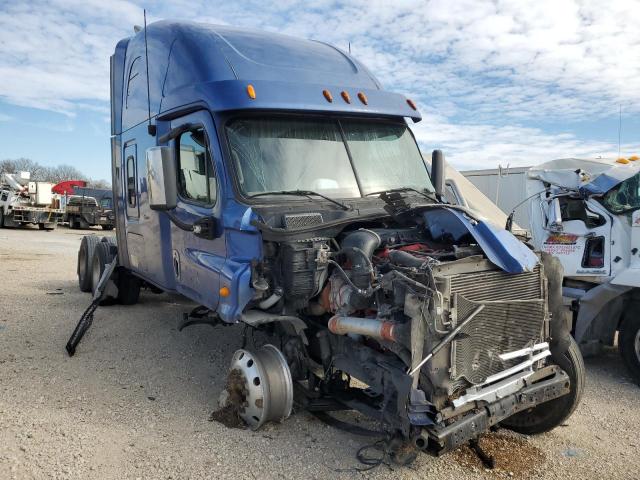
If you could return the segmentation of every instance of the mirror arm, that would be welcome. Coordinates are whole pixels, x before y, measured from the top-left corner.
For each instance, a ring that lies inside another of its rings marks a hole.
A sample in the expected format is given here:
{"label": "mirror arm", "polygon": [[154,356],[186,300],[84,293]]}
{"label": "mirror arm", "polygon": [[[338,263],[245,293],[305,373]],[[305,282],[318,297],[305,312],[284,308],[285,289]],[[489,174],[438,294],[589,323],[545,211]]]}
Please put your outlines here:
{"label": "mirror arm", "polygon": [[161,144],[165,143],[180,136],[183,133],[192,129],[194,125],[191,123],[186,123],[171,129],[170,131],[163,135],[158,138],[158,143]]}
{"label": "mirror arm", "polygon": [[219,236],[216,219],[212,217],[204,217],[197,220],[192,224],[187,223],[180,220],[173,211],[166,210],[165,212],[171,221],[175,225],[180,229],[185,231],[192,232],[199,237],[212,240]]}
{"label": "mirror arm", "polygon": [[180,220],[173,211],[167,210],[165,212],[170,220],[175,225],[180,229],[186,231],[190,231],[188,232],[194,231],[194,225],[192,224],[187,223]]}

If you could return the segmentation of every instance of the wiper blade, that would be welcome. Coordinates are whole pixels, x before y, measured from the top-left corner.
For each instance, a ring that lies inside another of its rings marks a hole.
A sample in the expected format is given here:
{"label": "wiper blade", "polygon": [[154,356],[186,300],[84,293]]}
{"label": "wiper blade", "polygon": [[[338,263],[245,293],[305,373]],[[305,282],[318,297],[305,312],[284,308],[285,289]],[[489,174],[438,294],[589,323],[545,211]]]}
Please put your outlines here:
{"label": "wiper blade", "polygon": [[380,195],[386,193],[386,194],[400,192],[412,192],[417,193],[420,195],[437,203],[440,203],[436,197],[430,195],[423,191],[421,191],[411,187],[400,187],[391,189],[374,192],[369,193],[364,196]]}
{"label": "wiper blade", "polygon": [[351,210],[351,207],[339,201],[320,193],[314,191],[308,190],[283,190],[281,191],[274,191],[260,192],[249,196],[248,198],[253,198],[262,196],[273,195],[282,195],[305,196],[311,198],[314,196],[322,198],[338,206],[346,211]]}

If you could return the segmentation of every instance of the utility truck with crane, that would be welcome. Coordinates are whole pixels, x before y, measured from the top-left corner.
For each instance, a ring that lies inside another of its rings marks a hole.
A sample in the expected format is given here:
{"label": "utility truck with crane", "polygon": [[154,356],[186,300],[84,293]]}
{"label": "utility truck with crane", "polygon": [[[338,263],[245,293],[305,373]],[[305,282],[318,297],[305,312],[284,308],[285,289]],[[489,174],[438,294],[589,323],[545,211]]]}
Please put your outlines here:
{"label": "utility truck with crane", "polygon": [[21,171],[16,173],[3,173],[0,177],[0,228],[22,226],[29,224],[37,225],[42,230],[53,230],[61,219],[64,212],[55,203],[52,192],[52,184],[48,182],[31,181],[30,172]]}
{"label": "utility truck with crane", "polygon": [[562,319],[561,267],[550,255],[534,252],[509,232],[463,206],[445,203],[443,153],[434,151],[430,176],[406,119],[416,122],[422,118],[413,100],[384,90],[371,72],[349,54],[325,43],[239,28],[165,21],[156,23],[119,42],[111,59],[112,178],[117,238],[83,237],[77,261],[80,288],[94,291],[94,299],[66,347],[73,354],[99,303],[136,303],[141,288],[179,293],[200,305],[185,317],[182,327],[196,322],[217,325],[240,324],[266,333],[273,343],[239,349],[233,357],[224,402],[252,428],[289,416],[294,401],[311,412],[354,409],[372,418],[400,444],[440,455],[500,425],[529,434],[548,431],[565,422],[580,400],[584,384],[583,360]]}

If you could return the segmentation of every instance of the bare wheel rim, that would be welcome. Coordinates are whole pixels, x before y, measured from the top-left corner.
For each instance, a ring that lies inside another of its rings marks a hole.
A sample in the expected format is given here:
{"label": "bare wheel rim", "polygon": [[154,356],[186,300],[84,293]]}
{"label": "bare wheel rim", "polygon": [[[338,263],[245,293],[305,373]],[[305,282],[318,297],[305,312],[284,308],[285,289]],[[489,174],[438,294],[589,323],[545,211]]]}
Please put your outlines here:
{"label": "bare wheel rim", "polygon": [[242,349],[236,351],[232,359],[230,371],[238,370],[243,378],[244,386],[243,390],[245,396],[243,404],[239,407],[239,415],[254,431],[269,421],[281,421],[288,417],[291,413],[293,402],[293,386],[289,368],[283,355],[275,346],[268,344],[253,352]]}

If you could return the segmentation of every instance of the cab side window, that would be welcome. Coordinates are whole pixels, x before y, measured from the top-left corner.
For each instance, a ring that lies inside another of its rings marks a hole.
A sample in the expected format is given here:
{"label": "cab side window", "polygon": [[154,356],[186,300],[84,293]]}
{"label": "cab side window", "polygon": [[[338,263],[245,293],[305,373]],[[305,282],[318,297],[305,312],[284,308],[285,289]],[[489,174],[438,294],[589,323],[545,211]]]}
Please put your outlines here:
{"label": "cab side window", "polygon": [[560,200],[561,216],[563,221],[580,220],[584,222],[587,228],[595,228],[603,225],[606,223],[606,219],[597,213],[588,209],[585,203],[582,199],[566,197],[561,197]]}
{"label": "cab side window", "polygon": [[217,185],[208,144],[206,132],[202,127],[181,134],[177,142],[178,152],[178,185],[180,194],[184,199],[207,205],[215,203],[217,192]]}

